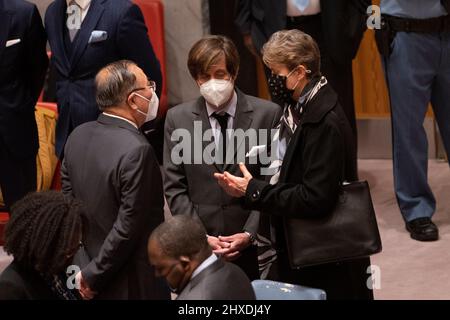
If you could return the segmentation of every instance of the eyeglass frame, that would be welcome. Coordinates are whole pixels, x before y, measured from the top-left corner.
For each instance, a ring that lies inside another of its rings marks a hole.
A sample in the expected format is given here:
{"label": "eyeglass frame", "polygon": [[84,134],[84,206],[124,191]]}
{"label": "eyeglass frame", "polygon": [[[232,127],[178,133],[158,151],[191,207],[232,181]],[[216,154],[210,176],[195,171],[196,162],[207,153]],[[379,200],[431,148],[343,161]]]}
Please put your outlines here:
{"label": "eyeglass frame", "polygon": [[147,82],[147,86],[145,87],[139,87],[132,90],[128,93],[127,97],[128,97],[133,93],[137,91],[147,89],[145,88],[149,88],[153,91],[151,92],[154,93],[156,92],[156,82],[152,80],[148,80]]}

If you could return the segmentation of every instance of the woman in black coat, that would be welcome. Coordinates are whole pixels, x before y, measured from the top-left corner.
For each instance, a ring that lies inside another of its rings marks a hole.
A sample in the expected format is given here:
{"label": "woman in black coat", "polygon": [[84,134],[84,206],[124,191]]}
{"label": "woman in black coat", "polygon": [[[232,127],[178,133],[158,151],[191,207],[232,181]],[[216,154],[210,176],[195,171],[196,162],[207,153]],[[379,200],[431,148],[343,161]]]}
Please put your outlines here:
{"label": "woman in black coat", "polygon": [[14,260],[0,275],[0,300],[45,300],[60,299],[69,300],[81,299],[75,285],[75,270],[69,270],[72,274],[72,281],[68,281],[66,271],[79,247],[82,234],[82,211],[80,202],[55,191],[49,191],[30,194],[15,203],[11,209],[11,214],[5,232],[5,251],[14,256]]}
{"label": "woman in black coat", "polygon": [[366,284],[370,275],[366,273],[370,263],[369,258],[320,265],[293,270],[290,266],[287,250],[289,245],[284,237],[283,218],[311,219],[329,214],[333,209],[339,196],[340,182],[344,180],[352,181],[358,178],[348,173],[355,172],[355,149],[349,124],[338,102],[337,95],[327,83],[326,77],[320,77],[320,55],[317,45],[310,36],[297,30],[276,32],[263,47],[263,60],[272,71],[272,75],[269,79],[269,87],[274,95],[285,101],[284,114],[280,123],[280,145],[277,152],[282,162],[279,172],[274,175],[270,182],[253,179],[242,163],[243,179],[226,173],[216,175],[220,185],[230,194],[237,197],[244,197],[246,205],[253,209],[269,215],[271,224],[275,234],[271,234],[277,253],[278,280],[322,289],[326,292],[328,299],[373,299],[373,294]]}

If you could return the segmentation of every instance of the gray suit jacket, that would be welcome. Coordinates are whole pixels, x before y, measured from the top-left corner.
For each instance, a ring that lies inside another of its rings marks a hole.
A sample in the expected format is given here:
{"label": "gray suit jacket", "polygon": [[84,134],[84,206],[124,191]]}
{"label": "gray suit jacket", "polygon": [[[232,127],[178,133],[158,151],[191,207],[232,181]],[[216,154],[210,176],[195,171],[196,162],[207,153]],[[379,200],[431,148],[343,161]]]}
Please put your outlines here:
{"label": "gray suit jacket", "polygon": [[189,282],[177,298],[177,300],[255,300],[255,295],[250,281],[242,270],[234,264],[223,261],[219,259],[202,271]]}
{"label": "gray suit jacket", "polygon": [[[194,156],[202,157],[201,153],[208,154],[208,145],[214,144],[214,138],[202,142],[202,136],[207,129],[211,129],[204,98],[200,97],[196,100],[176,106],[168,111],[166,119],[165,130],[164,157],[164,183],[165,195],[173,215],[184,214],[200,218],[204,225],[209,235],[216,236],[221,235],[226,236],[246,231],[256,233],[259,225],[259,212],[247,210],[242,207],[240,200],[227,195],[218,184],[213,175],[216,172],[228,171],[232,174],[242,176],[235,156],[245,154],[250,150],[249,140],[236,144],[236,150],[231,150],[231,143],[228,144],[228,154],[234,155],[233,163],[224,165],[205,163],[214,160],[208,156],[204,157],[199,164],[175,163],[172,153],[178,154],[175,147],[181,146],[178,141],[172,141],[172,136],[176,136],[176,130],[188,133],[195,142],[191,144],[191,157],[187,157],[193,161]],[[237,102],[236,113],[233,124],[234,129],[272,129],[278,123],[281,113],[280,107],[271,102],[243,94],[237,89]],[[260,163],[247,166],[255,177],[260,177]],[[258,145],[269,145],[270,133],[268,139],[257,141]],[[198,132],[194,132],[194,126],[199,126],[203,128]],[[246,158],[246,163],[250,160]]]}
{"label": "gray suit jacket", "polygon": [[91,260],[82,270],[83,276],[92,289],[99,292],[98,298],[117,299],[170,299],[168,290],[162,279],[155,279],[153,269],[149,266],[147,258],[147,242],[150,232],[163,221],[163,194],[161,173],[152,148],[138,129],[126,121],[101,114],[97,121],[86,123],[76,128],[70,136],[66,145],[62,173],[63,192],[83,201],[87,211],[88,229],[84,236],[85,248]]}

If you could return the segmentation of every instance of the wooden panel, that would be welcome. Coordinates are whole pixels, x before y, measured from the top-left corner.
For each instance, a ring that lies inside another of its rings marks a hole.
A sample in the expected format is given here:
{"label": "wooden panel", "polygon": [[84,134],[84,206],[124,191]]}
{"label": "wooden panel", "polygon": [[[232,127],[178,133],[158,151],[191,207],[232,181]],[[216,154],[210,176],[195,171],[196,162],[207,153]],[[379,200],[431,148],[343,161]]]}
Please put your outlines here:
{"label": "wooden panel", "polygon": [[373,31],[369,30],[365,34],[361,43],[357,56],[353,62],[354,99],[357,118],[388,117],[390,113],[389,108],[389,102],[385,80],[381,62],[380,56],[377,50]]}

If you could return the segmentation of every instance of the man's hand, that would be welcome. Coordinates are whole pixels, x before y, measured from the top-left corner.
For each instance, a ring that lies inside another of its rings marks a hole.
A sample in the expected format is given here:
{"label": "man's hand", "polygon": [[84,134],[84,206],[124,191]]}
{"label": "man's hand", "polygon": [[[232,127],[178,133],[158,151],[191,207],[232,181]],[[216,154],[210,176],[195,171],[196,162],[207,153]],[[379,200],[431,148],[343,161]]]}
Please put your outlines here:
{"label": "man's hand", "polygon": [[82,275],[81,271],[77,273],[75,279],[79,289],[78,290],[81,296],[84,300],[89,300],[93,298],[97,293],[97,292],[92,291],[89,287],[87,283],[84,279]]}
{"label": "man's hand", "polygon": [[254,56],[259,57],[259,56],[255,47],[253,43],[253,41],[250,34],[244,34],[243,37],[243,41],[245,46]]}
{"label": "man's hand", "polygon": [[229,248],[230,246],[231,245],[227,242],[222,241],[217,237],[211,236],[209,236],[207,237],[208,243],[215,253],[218,253],[215,251],[220,251],[220,250]]}
{"label": "man's hand", "polygon": [[249,235],[246,233],[239,233],[229,236],[219,236],[218,239],[224,242],[229,243],[229,247],[221,250],[217,250],[216,254],[220,254],[224,259],[228,261],[232,261],[236,259],[241,255],[241,251],[248,247],[251,244]]}
{"label": "man's hand", "polygon": [[222,174],[218,173],[215,173],[214,176],[218,181],[219,185],[223,188],[225,192],[234,197],[241,197],[245,195],[249,181],[253,178],[252,176],[243,163],[239,164],[240,169],[243,174],[242,178],[230,174],[230,173],[226,172]]}

